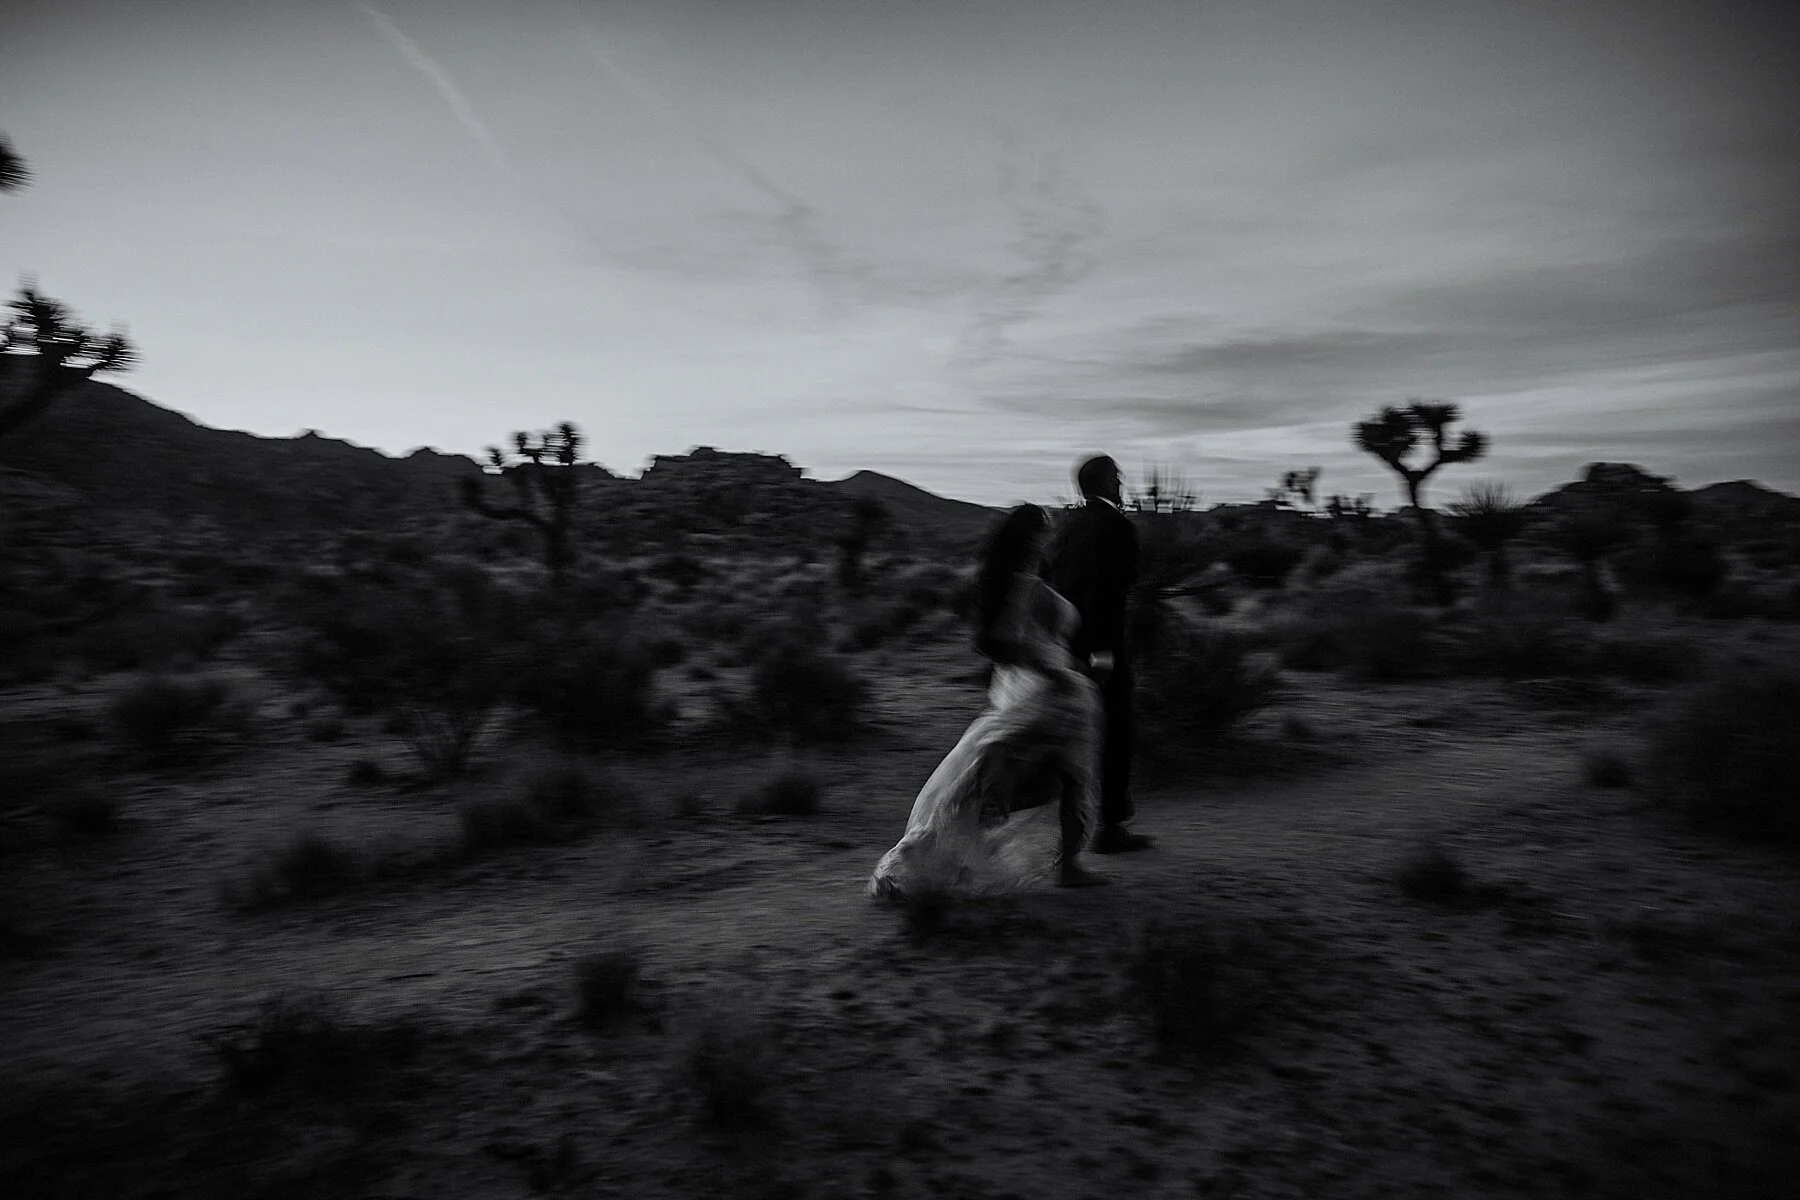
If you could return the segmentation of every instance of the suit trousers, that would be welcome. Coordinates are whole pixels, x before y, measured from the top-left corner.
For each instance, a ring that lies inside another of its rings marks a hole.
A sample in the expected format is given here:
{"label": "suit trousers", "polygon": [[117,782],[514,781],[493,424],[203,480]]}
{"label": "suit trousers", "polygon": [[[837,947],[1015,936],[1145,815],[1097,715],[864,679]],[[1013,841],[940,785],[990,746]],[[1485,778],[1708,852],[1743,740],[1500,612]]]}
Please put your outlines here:
{"label": "suit trousers", "polygon": [[1131,818],[1135,810],[1130,791],[1130,785],[1135,727],[1134,703],[1135,675],[1130,659],[1120,657],[1101,686],[1104,720],[1102,744],[1100,816],[1103,825],[1122,825]]}

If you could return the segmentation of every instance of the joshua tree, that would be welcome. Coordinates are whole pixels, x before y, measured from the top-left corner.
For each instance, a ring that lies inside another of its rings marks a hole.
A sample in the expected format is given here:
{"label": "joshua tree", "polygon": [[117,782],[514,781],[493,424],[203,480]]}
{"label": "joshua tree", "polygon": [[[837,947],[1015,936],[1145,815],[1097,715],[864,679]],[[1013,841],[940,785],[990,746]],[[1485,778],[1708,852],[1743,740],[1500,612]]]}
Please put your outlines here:
{"label": "joshua tree", "polygon": [[1305,510],[1310,510],[1314,507],[1317,481],[1322,473],[1322,468],[1314,466],[1305,469],[1283,472],[1277,487],[1267,490],[1269,500],[1274,502],[1277,506]]}
{"label": "joshua tree", "polygon": [[0,135],[0,192],[8,193],[20,191],[30,182],[30,171],[24,160],[13,149],[5,135]]}
{"label": "joshua tree", "polygon": [[1510,582],[1510,564],[1506,551],[1507,545],[1531,522],[1527,509],[1518,503],[1503,484],[1492,482],[1474,484],[1465,491],[1463,498],[1451,505],[1449,510],[1458,518],[1457,527],[1470,541],[1487,553],[1490,583],[1497,589],[1504,589]]}
{"label": "joshua tree", "polygon": [[513,434],[513,453],[509,456],[496,447],[488,447],[489,465],[513,487],[518,502],[511,507],[491,505],[484,498],[481,477],[461,480],[462,501],[469,509],[492,519],[524,522],[537,530],[542,537],[546,564],[556,584],[562,584],[570,557],[569,530],[578,492],[577,459],[583,439],[575,425],[564,421],[554,430],[541,433],[534,439],[523,431]]}
{"label": "joshua tree", "polygon": [[1186,513],[1196,509],[1200,501],[1199,493],[1190,486],[1185,478],[1171,470],[1152,466],[1147,472],[1141,485],[1131,491],[1127,498],[1127,507],[1136,512],[1159,513]]}
{"label": "joshua tree", "polygon": [[19,394],[0,407],[0,438],[43,412],[65,392],[101,373],[128,370],[137,360],[137,352],[122,329],[100,337],[77,322],[67,306],[36,291],[32,285],[26,283],[9,306],[9,315],[0,330],[0,354],[35,360],[35,368]]}
{"label": "joshua tree", "polygon": [[1583,571],[1582,615],[1593,622],[1610,620],[1617,608],[1617,596],[1605,581],[1602,567],[1606,554],[1632,540],[1631,528],[1617,514],[1604,511],[1579,512],[1566,518],[1553,529],[1551,535],[1553,542],[1581,564]]}
{"label": "joshua tree", "polygon": [[[1388,405],[1372,418],[1357,423],[1352,429],[1356,446],[1380,459],[1401,477],[1408,503],[1416,513],[1422,537],[1424,573],[1436,604],[1447,605],[1451,598],[1442,567],[1441,543],[1434,513],[1422,501],[1425,483],[1442,466],[1481,459],[1488,447],[1488,437],[1483,433],[1466,429],[1453,442],[1447,428],[1461,417],[1457,404],[1413,401],[1403,408]],[[1422,441],[1430,448],[1431,458],[1415,464],[1409,460]]]}
{"label": "joshua tree", "polygon": [[872,497],[863,496],[856,499],[852,504],[850,526],[839,541],[838,581],[843,590],[853,595],[860,594],[866,581],[863,558],[874,538],[891,524],[890,514],[880,502]]}

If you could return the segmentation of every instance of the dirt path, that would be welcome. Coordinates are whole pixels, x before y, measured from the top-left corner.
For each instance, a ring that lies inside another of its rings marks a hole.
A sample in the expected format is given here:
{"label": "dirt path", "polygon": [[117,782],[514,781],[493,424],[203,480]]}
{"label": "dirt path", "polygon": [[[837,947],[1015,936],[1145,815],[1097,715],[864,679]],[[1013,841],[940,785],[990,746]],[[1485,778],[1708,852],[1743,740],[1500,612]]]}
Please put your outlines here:
{"label": "dirt path", "polygon": [[[267,992],[317,988],[345,997],[365,1021],[419,1012],[464,1039],[398,1144],[386,1195],[518,1195],[520,1166],[483,1146],[522,1144],[538,1170],[554,1144],[576,1146],[587,1184],[625,1194],[1402,1196],[1406,1195],[1691,1194],[1698,1181],[1731,1181],[1745,1195],[1770,1178],[1774,1128],[1794,1114],[1799,877],[1791,860],[1691,839],[1632,794],[1583,785],[1578,754],[1597,734],[1472,696],[1441,725],[1442,696],[1391,692],[1343,722],[1345,697],[1321,687],[1304,711],[1324,733],[1286,747],[1294,758],[1341,750],[1354,761],[1295,774],[1203,775],[1145,789],[1140,824],[1159,839],[1153,852],[1095,861],[1114,886],[969,907],[930,937],[909,937],[899,913],[862,899],[865,873],[901,829],[911,793],[962,718],[947,709],[908,748],[826,761],[827,812],[811,820],[656,819],[557,850],[525,851],[437,879],[260,916],[232,916],[212,891],[244,811],[219,799],[229,780],[144,792],[126,849],[40,873],[83,900],[66,908],[78,932],[51,958],[7,963],[0,1030],[14,1077],[102,1080],[159,1072],[202,1080],[214,1067],[198,1037],[240,1019]],[[1145,921],[1249,941],[1248,966],[1227,968],[1206,996],[1249,1009],[1228,1053],[1196,1066],[1157,1052],[1130,981]],[[771,1022],[783,1133],[755,1151],[696,1132],[672,1073],[692,1015],[721,1006]],[[640,945],[659,1020],[601,1039],[569,1024],[572,962],[602,944]],[[1402,895],[1394,872],[1425,838],[1444,846],[1468,871],[1468,903],[1438,906]]]}

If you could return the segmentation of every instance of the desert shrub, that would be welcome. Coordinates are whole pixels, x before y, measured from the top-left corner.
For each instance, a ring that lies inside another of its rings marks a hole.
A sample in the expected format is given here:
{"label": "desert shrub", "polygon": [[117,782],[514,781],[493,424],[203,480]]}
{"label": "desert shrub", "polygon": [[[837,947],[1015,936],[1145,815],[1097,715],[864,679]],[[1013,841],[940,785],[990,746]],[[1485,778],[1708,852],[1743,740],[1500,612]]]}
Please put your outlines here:
{"label": "desert shrub", "polygon": [[1348,594],[1326,597],[1273,624],[1270,632],[1282,665],[1299,670],[1340,670],[1358,680],[1386,682],[1425,677],[1436,673],[1440,666],[1440,645],[1432,618],[1420,609],[1382,597]]}
{"label": "desert shrub", "polygon": [[1525,602],[1487,606],[1463,623],[1450,628],[1444,657],[1447,664],[1466,672],[1514,678],[1559,675],[1579,676],[1593,673],[1596,662],[1594,641],[1585,624],[1578,624],[1555,607]]}
{"label": "desert shrub", "polygon": [[848,651],[857,652],[874,649],[916,623],[921,611],[909,602],[902,602],[870,606],[853,616],[842,648]]}
{"label": "desert shrub", "polygon": [[277,995],[264,1001],[253,1019],[202,1037],[217,1058],[225,1085],[234,1092],[253,1093],[284,1085],[326,1096],[341,1096],[360,1089],[374,1078],[415,1060],[423,1041],[422,1030],[410,1022],[370,1025],[349,1022],[337,1005],[322,997]]}
{"label": "desert shrub", "polygon": [[903,584],[901,594],[906,601],[921,611],[953,610],[959,592],[963,585],[962,574],[954,568],[942,562],[921,567],[912,572]]}
{"label": "desert shrub", "polygon": [[1164,1051],[1222,1057],[1239,1048],[1242,1039],[1270,1010],[1282,987],[1274,954],[1262,939],[1244,931],[1222,932],[1152,920],[1141,927],[1127,967],[1127,981],[1154,1039]]}
{"label": "desert shrub", "polygon": [[687,659],[688,647],[678,636],[666,634],[654,638],[649,641],[647,649],[652,663],[657,667],[669,667],[679,665]]}
{"label": "desert shrub", "polygon": [[377,787],[387,782],[387,772],[380,762],[371,758],[363,757],[352,762],[346,776],[347,782],[356,787]]}
{"label": "desert shrub", "polygon": [[1165,650],[1145,665],[1138,686],[1138,706],[1144,725],[1162,745],[1179,746],[1221,735],[1245,717],[1275,702],[1281,687],[1279,672],[1268,656],[1257,651],[1247,636],[1211,625],[1184,627],[1165,638]]}
{"label": "desert shrub", "polygon": [[1800,839],[1800,673],[1789,671],[1748,673],[1722,679],[1691,692],[1650,733],[1651,776],[1697,825],[1716,827],[1753,838],[1792,842]]}
{"label": "desert shrub", "polygon": [[1710,620],[1737,620],[1758,619],[1788,621],[1800,618],[1800,583],[1792,582],[1758,585],[1746,580],[1733,580],[1727,582],[1697,604],[1698,614]]}
{"label": "desert shrub", "polygon": [[869,691],[864,679],[844,661],[806,644],[793,644],[760,660],[752,670],[749,717],[752,723],[783,733],[800,742],[842,741],[851,737],[860,729]]}
{"label": "desert shrub", "polygon": [[696,639],[717,643],[728,642],[740,637],[755,619],[754,613],[745,605],[733,602],[711,603],[700,601],[697,607],[684,615],[681,622],[685,631]]}
{"label": "desert shrub", "polygon": [[459,850],[464,857],[476,857],[522,845],[552,845],[576,841],[590,831],[604,816],[625,817],[635,802],[630,789],[619,780],[596,772],[579,762],[570,761],[542,767],[527,774],[513,794],[470,801],[459,809],[460,833]]}
{"label": "desert shrub", "polygon": [[1632,779],[1632,771],[1626,759],[1615,751],[1605,750],[1593,750],[1584,755],[1582,766],[1584,780],[1591,786],[1607,788],[1621,788],[1630,786]]}
{"label": "desert shrub", "polygon": [[628,744],[648,737],[666,725],[670,715],[655,692],[655,657],[652,648],[624,633],[587,628],[569,633],[546,631],[533,640],[511,690],[513,702],[542,725],[562,749],[570,751]]}
{"label": "desert shrub", "polygon": [[1705,664],[1705,654],[1693,638],[1677,630],[1621,629],[1593,641],[1591,663],[1597,672],[1637,683],[1655,685],[1674,683],[1695,676]]}
{"label": "desert shrub", "polygon": [[576,1019],[589,1027],[603,1028],[641,1009],[638,986],[644,957],[642,950],[633,946],[612,948],[584,956],[575,963]]}
{"label": "desert shrub", "polygon": [[94,786],[84,777],[85,757],[15,730],[6,730],[7,753],[0,756],[0,856],[41,846],[55,839],[57,834],[86,838],[100,836],[116,830],[122,806],[116,792]]}
{"label": "desert shrub", "polygon": [[737,1129],[765,1126],[773,1117],[772,1103],[778,1081],[779,1047],[774,1033],[764,1021],[735,1007],[719,1005],[703,1009],[693,1020],[677,1062],[680,1079],[695,1097],[701,1122],[720,1128]]}
{"label": "desert shrub", "polygon": [[675,586],[678,593],[684,594],[692,590],[707,574],[704,564],[693,555],[684,553],[671,553],[660,558],[648,568],[648,573],[654,577],[666,580]]}
{"label": "desert shrub", "polygon": [[336,896],[364,882],[370,876],[370,864],[353,849],[314,833],[299,833],[288,842],[272,851],[240,877],[223,888],[225,901],[241,911],[258,911]]}
{"label": "desert shrub", "polygon": [[342,740],[346,733],[346,726],[340,718],[328,715],[309,722],[306,733],[309,740],[321,743],[332,743]]}
{"label": "desert shrub", "polygon": [[813,816],[818,812],[824,788],[816,774],[802,767],[790,766],[771,775],[746,794],[740,802],[739,811],[749,814],[783,816]]}
{"label": "desert shrub", "polygon": [[1251,538],[1237,542],[1226,549],[1223,559],[1239,577],[1254,587],[1272,589],[1281,587],[1289,574],[1305,556],[1306,548],[1288,541],[1266,538]]}
{"label": "desert shrub", "polygon": [[1709,538],[1685,537],[1663,542],[1656,551],[1655,565],[1658,581],[1679,595],[1695,600],[1702,600],[1715,593],[1727,576],[1727,563],[1717,543]]}
{"label": "desert shrub", "polygon": [[505,666],[477,650],[462,658],[451,654],[429,674],[435,677],[436,687],[427,688],[420,679],[416,698],[400,702],[394,714],[396,732],[416,757],[430,779],[459,774],[467,769],[475,744],[506,691]]}
{"label": "desert shrub", "polygon": [[115,671],[162,667],[180,660],[202,660],[208,658],[243,630],[244,620],[226,609],[210,608],[199,611],[163,610],[118,616],[86,626],[74,636],[72,649],[75,655],[93,671]]}
{"label": "desert shrub", "polygon": [[223,735],[244,732],[246,716],[243,710],[230,703],[230,690],[217,679],[150,676],[122,690],[108,706],[108,716],[114,732],[129,750],[158,766],[188,765],[217,747]]}
{"label": "desert shrub", "polygon": [[1449,908],[1467,909],[1484,906],[1496,900],[1499,895],[1495,888],[1478,884],[1455,853],[1434,841],[1426,841],[1410,851],[1400,864],[1394,877],[1399,890],[1410,899]]}

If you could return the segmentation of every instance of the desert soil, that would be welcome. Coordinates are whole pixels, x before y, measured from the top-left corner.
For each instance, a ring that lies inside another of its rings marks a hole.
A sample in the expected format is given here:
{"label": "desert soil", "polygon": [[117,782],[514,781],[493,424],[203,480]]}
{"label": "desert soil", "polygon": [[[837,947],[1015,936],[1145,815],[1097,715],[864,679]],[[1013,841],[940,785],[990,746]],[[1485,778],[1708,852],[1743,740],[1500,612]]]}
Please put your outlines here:
{"label": "desert soil", "polygon": [[[960,651],[947,646],[891,658],[875,732],[854,747],[802,756],[826,785],[819,815],[781,819],[738,816],[734,800],[772,768],[769,755],[719,746],[613,761],[641,800],[580,844],[526,850],[263,914],[233,912],[219,886],[301,828],[373,846],[450,835],[456,800],[508,786],[503,748],[484,773],[448,789],[352,788],[348,764],[371,752],[399,765],[402,752],[367,721],[326,745],[275,719],[253,746],[196,774],[108,776],[124,801],[125,827],[103,840],[9,859],[5,887],[25,938],[0,965],[5,1137],[0,1166],[24,1195],[502,1197],[526,1195],[1107,1197],[1744,1196],[1792,1194],[1800,1050],[1800,871],[1792,855],[1696,835],[1641,790],[1587,784],[1582,755],[1606,747],[1629,756],[1656,697],[1620,691],[1609,704],[1570,712],[1471,681],[1376,687],[1295,673],[1289,698],[1224,753],[1144,771],[1138,826],[1157,838],[1150,852],[1092,860],[1111,886],[954,906],[932,927],[862,897],[866,872],[901,830],[914,792],[982,699]],[[347,1096],[229,1090],[205,1038],[252,1018],[264,996],[312,993],[335,999],[353,1023],[413,1022],[426,1032],[417,1056],[370,1072]],[[1147,927],[1232,948],[1190,1001],[1213,1004],[1217,1038],[1193,1053],[1157,1042],[1133,976]],[[734,1030],[768,1094],[759,1119],[724,1129],[704,1121],[682,1063],[702,1029]],[[643,1010],[598,1031],[575,1021],[574,963],[593,950],[625,946],[643,951]],[[1395,877],[1430,841],[1461,863],[1473,883],[1450,904],[1407,895]],[[14,723],[92,712],[99,690],[40,686],[4,695]]]}

